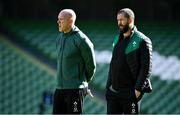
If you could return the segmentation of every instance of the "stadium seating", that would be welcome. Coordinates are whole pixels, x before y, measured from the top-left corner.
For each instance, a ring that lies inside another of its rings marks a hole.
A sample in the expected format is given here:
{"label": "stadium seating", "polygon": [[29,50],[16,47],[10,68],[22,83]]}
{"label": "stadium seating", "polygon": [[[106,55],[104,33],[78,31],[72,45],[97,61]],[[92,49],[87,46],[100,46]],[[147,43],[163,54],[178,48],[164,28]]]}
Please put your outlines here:
{"label": "stadium seating", "polygon": [[85,98],[84,105],[84,114],[105,114],[106,112],[106,106],[104,105],[106,105],[104,101],[98,100],[98,99],[94,97],[95,98],[92,98],[88,96]]}
{"label": "stadium seating", "polygon": [[23,56],[25,54],[22,54],[12,47],[11,44],[8,44],[2,40],[0,40],[0,44],[1,60],[1,66],[0,77],[1,75],[0,82],[1,80],[0,87],[1,94],[0,103],[0,113],[40,113],[39,106],[41,103],[42,99],[42,95],[44,91],[53,91],[55,86],[55,76],[49,73],[44,69],[40,68],[40,67],[30,60]]}

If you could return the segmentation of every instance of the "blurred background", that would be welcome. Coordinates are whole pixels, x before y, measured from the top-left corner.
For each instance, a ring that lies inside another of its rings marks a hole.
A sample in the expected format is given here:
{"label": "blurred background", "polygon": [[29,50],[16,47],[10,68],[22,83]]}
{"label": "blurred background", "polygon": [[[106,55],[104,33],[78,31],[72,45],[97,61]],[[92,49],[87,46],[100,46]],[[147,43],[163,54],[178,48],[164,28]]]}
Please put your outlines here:
{"label": "blurred background", "polygon": [[141,113],[170,114],[180,114],[180,48],[178,44],[180,44],[180,29],[179,0],[0,0],[0,114],[8,114],[12,113],[17,114],[19,113],[24,114],[41,114],[52,113],[52,98],[56,83],[56,47],[55,43],[58,32],[58,28],[56,22],[59,11],[65,8],[71,8],[76,12],[77,16],[76,24],[92,41],[95,47],[97,66],[97,70],[93,80],[90,85],[92,92],[95,96],[92,100],[88,95],[85,99],[84,106],[84,114],[106,114],[105,88],[109,67],[109,63],[111,59],[112,47],[112,42],[114,37],[118,32],[116,20],[116,14],[118,10],[127,7],[131,8],[134,12],[136,17],[135,22],[136,27],[151,39],[153,44],[153,68],[151,80],[152,81],[153,91],[151,94],[145,94],[141,104]]}

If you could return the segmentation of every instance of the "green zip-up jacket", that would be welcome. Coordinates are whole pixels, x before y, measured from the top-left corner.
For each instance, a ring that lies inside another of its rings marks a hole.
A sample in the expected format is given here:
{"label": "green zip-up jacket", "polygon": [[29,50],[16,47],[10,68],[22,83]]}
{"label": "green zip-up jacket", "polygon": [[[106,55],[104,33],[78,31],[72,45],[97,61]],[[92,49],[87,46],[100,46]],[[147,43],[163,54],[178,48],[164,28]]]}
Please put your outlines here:
{"label": "green zip-up jacket", "polygon": [[89,81],[90,82],[91,81],[95,72],[96,65],[95,61],[95,57],[93,45],[89,38],[75,26],[74,26],[70,32],[68,33],[64,33],[60,32],[57,39],[57,73],[58,89],[79,89],[87,87]]}

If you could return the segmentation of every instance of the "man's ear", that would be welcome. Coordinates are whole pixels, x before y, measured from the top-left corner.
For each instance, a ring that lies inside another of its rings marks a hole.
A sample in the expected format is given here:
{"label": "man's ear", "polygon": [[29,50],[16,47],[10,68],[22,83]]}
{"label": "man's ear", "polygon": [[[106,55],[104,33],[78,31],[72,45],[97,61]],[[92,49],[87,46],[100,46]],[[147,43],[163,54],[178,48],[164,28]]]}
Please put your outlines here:
{"label": "man's ear", "polygon": [[73,23],[73,19],[70,19],[69,21],[72,25]]}
{"label": "man's ear", "polygon": [[129,24],[130,24],[134,21],[133,20],[132,18],[129,18],[128,22],[129,20]]}

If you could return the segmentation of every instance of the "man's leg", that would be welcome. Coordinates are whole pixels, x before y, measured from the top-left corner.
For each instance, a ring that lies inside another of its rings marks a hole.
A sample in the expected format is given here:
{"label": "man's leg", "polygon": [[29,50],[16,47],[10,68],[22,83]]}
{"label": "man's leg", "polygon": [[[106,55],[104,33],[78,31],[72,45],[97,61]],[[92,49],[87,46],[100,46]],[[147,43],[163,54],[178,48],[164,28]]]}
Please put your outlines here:
{"label": "man's leg", "polygon": [[82,90],[78,90],[76,89],[74,90],[68,93],[70,94],[67,96],[67,101],[66,99],[67,103],[67,110],[69,114],[82,114],[83,104],[84,95],[84,91]]}
{"label": "man's leg", "polygon": [[140,109],[139,105],[136,100],[132,101],[133,100],[126,100],[125,104],[124,102],[124,108],[123,106],[124,110],[123,110],[125,114],[139,114],[139,107]]}
{"label": "man's leg", "polygon": [[118,99],[116,100],[108,99],[107,102],[107,114],[122,114],[123,112],[123,106],[121,106]]}
{"label": "man's leg", "polygon": [[54,96],[53,105],[53,114],[63,114],[67,113],[66,109],[67,111],[66,107],[65,98],[64,100],[63,91],[62,90],[56,89]]}
{"label": "man's leg", "polygon": [[116,94],[108,89],[106,92],[107,107],[107,114],[122,114],[123,112],[123,106],[121,104],[119,99]]}

